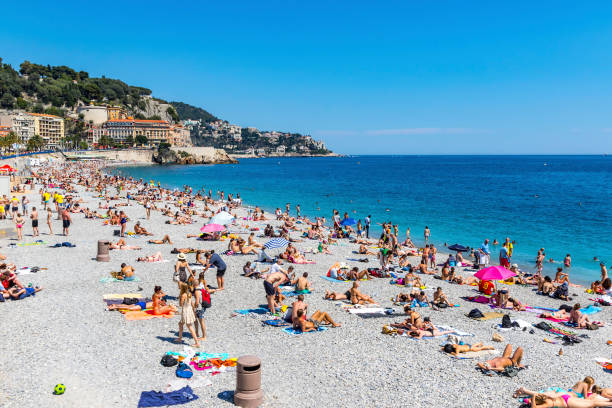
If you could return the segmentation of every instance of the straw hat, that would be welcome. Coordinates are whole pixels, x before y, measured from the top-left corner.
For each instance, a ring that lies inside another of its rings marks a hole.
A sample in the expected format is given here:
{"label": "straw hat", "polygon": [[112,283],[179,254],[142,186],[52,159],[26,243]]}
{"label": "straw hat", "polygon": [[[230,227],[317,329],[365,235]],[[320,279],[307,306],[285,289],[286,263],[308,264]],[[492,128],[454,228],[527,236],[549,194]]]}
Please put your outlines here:
{"label": "straw hat", "polygon": [[184,254],[183,253],[179,253],[177,257],[180,260],[185,260],[186,258]]}

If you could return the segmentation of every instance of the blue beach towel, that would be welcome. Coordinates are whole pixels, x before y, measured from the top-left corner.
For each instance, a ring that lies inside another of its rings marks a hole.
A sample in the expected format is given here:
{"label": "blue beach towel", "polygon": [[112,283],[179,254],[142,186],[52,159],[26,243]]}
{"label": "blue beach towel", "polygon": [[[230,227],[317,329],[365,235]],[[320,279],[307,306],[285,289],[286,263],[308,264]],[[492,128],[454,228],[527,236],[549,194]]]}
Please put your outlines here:
{"label": "blue beach towel", "polygon": [[333,282],[351,282],[347,280],[341,280],[335,279],[324,275],[320,278]]}
{"label": "blue beach towel", "polygon": [[271,320],[267,320],[263,321],[264,324],[276,327],[280,327],[289,326],[289,323],[285,322],[284,320],[276,319],[269,319]]}
{"label": "blue beach towel", "polygon": [[35,289],[30,287],[24,289],[27,290],[25,291],[27,292],[19,296],[19,300],[23,299],[30,296],[35,296]]}
{"label": "blue beach towel", "polygon": [[155,407],[169,406],[183,404],[196,400],[198,397],[189,386],[187,386],[181,389],[167,393],[156,391],[143,391],[138,404],[138,408]]}
{"label": "blue beach towel", "polygon": [[[301,330],[297,330],[292,327],[287,327],[282,329],[282,331],[288,334],[293,335],[300,335],[305,334]],[[328,328],[323,326],[319,326],[317,330],[308,332],[306,332],[306,334],[310,333],[313,333],[327,330]]]}
{"label": "blue beach towel", "polygon": [[113,277],[104,277],[102,278],[98,281],[102,283],[117,282],[139,282],[140,280],[140,278],[136,277],[127,278],[122,280],[117,279]]}
{"label": "blue beach towel", "polygon": [[268,313],[268,309],[262,308],[257,308],[253,309],[244,309],[234,310],[235,313],[242,315],[246,315],[250,313],[252,313],[262,315]]}
{"label": "blue beach towel", "polygon": [[285,296],[289,297],[293,297],[297,296],[301,294],[310,294],[311,292],[307,290],[302,291],[288,290],[286,291],[282,291],[282,294]]}
{"label": "blue beach towel", "polygon": [[591,315],[600,312],[602,309],[593,305],[588,306],[588,307],[580,309],[580,313],[581,312],[586,315]]}

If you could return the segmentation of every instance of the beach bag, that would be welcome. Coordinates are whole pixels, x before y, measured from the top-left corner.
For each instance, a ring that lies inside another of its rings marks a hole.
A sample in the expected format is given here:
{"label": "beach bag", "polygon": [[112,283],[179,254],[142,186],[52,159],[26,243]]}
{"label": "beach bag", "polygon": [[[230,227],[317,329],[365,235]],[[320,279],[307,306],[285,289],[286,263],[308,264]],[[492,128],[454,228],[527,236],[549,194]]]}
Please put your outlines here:
{"label": "beach bag", "polygon": [[505,367],[503,374],[509,377],[514,377],[518,375],[519,370],[517,367],[513,366],[507,366],[509,367]]}
{"label": "beach bag", "polygon": [[202,298],[201,303],[201,307],[206,309],[211,307],[211,300],[210,293],[207,289],[203,288],[201,290],[201,296]]}
{"label": "beach bag", "polygon": [[598,330],[599,328],[599,326],[598,325],[594,323],[591,323],[586,326],[586,328],[589,330]]}
{"label": "beach bag", "polygon": [[468,314],[468,317],[474,319],[481,318],[485,316],[483,314],[479,309],[475,308],[476,309],[472,309]]}
{"label": "beach bag", "polygon": [[177,367],[176,372],[176,376],[180,378],[190,378],[193,376],[193,372],[189,366],[184,363],[181,362]]}
{"label": "beach bag", "polygon": [[556,289],[553,295],[554,298],[562,299],[566,299],[568,296],[568,287],[567,283],[563,283],[563,284],[556,288]]}
{"label": "beach bag", "polygon": [[542,321],[538,323],[534,326],[542,330],[546,331],[550,331],[553,327],[552,325],[546,322]]}
{"label": "beach bag", "polygon": [[501,328],[511,328],[512,326],[512,322],[509,315],[507,314],[505,314],[502,318]]}
{"label": "beach bag", "polygon": [[178,360],[170,355],[166,354],[162,357],[160,364],[166,367],[171,367],[178,364]]}

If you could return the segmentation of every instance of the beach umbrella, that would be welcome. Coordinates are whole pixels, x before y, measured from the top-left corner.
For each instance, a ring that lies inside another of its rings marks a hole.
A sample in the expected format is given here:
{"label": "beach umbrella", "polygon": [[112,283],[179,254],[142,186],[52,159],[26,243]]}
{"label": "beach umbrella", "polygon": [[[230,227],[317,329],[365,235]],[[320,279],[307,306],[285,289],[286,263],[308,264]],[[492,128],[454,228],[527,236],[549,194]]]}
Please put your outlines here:
{"label": "beach umbrella", "polygon": [[509,270],[502,266],[497,265],[495,266],[491,266],[483,269],[477,272],[474,276],[481,280],[485,280],[494,281],[499,280],[503,281],[509,278],[517,275],[514,271]]}
{"label": "beach umbrella", "polygon": [[340,225],[345,226],[352,226],[357,224],[357,222],[355,219],[351,218],[344,218],[340,223]]}
{"label": "beach umbrella", "polygon": [[453,251],[460,252],[465,252],[469,250],[469,248],[459,244],[454,244],[450,246],[449,245],[448,249]]}
{"label": "beach umbrella", "polygon": [[7,164],[0,166],[0,171],[3,172],[15,172],[16,170],[16,169]]}
{"label": "beach umbrella", "polygon": [[269,249],[277,248],[281,248],[287,246],[290,242],[283,238],[274,238],[264,244],[264,248]]}
{"label": "beach umbrella", "polygon": [[234,217],[230,214],[228,212],[222,211],[211,218],[209,223],[224,225],[230,224],[233,221]]}
{"label": "beach umbrella", "polygon": [[199,230],[202,232],[207,233],[225,231],[226,227],[222,225],[213,223],[211,223],[204,226]]}

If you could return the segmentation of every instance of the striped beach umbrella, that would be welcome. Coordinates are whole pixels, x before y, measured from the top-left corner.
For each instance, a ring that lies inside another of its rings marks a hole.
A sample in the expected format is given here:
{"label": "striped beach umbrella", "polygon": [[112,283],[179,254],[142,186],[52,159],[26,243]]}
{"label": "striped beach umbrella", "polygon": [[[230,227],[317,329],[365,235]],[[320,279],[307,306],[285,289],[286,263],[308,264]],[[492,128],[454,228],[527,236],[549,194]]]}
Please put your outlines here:
{"label": "striped beach umbrella", "polygon": [[287,246],[290,242],[283,238],[274,238],[264,244],[265,249],[281,248]]}

